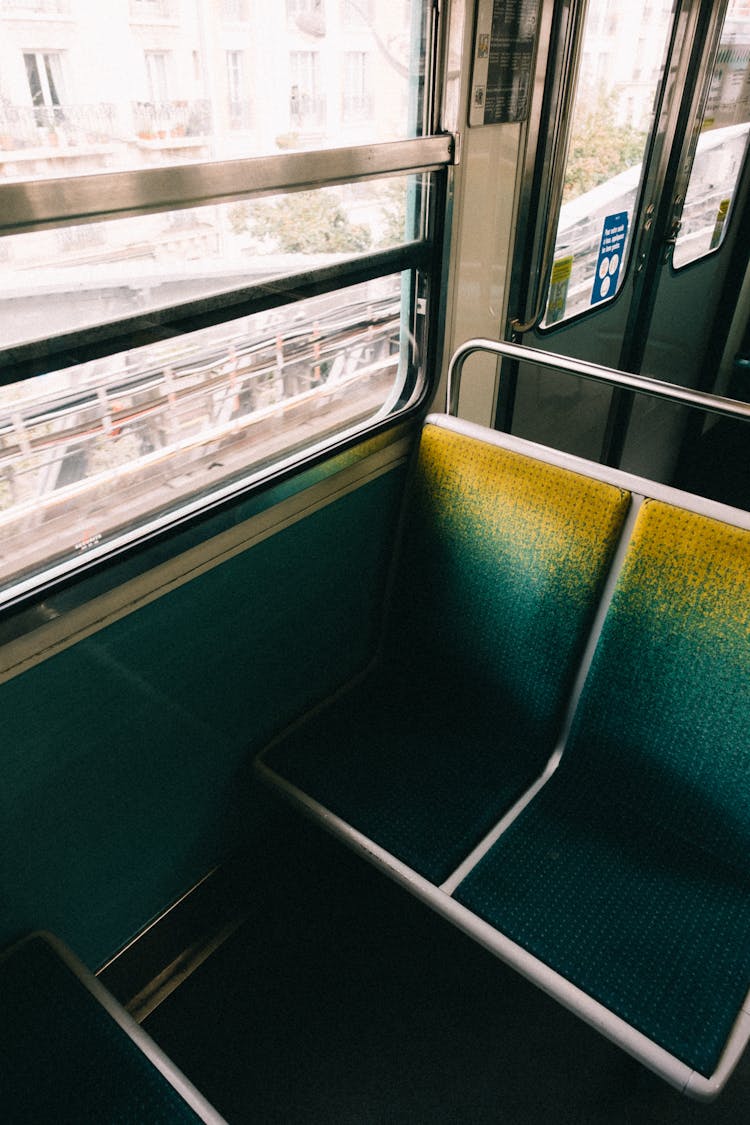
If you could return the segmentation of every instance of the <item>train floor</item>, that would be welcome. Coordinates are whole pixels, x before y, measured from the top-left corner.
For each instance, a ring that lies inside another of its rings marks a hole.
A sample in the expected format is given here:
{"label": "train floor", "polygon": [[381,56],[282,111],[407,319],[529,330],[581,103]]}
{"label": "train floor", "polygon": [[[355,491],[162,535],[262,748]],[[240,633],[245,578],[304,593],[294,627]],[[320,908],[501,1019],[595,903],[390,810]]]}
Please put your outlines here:
{"label": "train floor", "polygon": [[750,1119],[750,1050],[717,1101],[707,1105],[688,1100],[633,1061],[353,853],[304,820],[281,815],[282,830],[248,858],[243,875],[250,915],[241,927],[144,1021],[145,1028],[230,1123],[286,1123],[450,1125],[491,1123],[576,1125],[739,1125]]}

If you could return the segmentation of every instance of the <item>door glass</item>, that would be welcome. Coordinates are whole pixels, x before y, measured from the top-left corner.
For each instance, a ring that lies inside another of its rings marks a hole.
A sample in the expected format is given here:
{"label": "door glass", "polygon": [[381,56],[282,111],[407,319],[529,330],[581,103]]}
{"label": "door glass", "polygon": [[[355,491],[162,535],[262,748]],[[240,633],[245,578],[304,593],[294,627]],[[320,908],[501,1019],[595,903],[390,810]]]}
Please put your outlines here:
{"label": "door glass", "polygon": [[668,37],[672,20],[673,0],[638,0],[626,6],[618,0],[590,0],[585,23],[578,81],[567,158],[564,193],[559,218],[546,312],[542,327],[549,327],[614,297],[623,278],[645,152],[653,124],[655,99],[662,76]]}
{"label": "door glass", "polygon": [[703,256],[719,246],[723,240],[736,186],[744,159],[750,125],[750,3],[746,0],[730,0],[713,71],[699,138],[686,192],[680,227],[673,254],[673,266],[681,267]]}

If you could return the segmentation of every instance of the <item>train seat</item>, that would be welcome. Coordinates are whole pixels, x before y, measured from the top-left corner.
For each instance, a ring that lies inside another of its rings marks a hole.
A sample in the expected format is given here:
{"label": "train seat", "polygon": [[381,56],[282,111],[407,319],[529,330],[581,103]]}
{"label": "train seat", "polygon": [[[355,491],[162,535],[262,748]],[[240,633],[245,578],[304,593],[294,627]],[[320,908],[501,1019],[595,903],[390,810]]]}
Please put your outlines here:
{"label": "train seat", "polygon": [[0,1029],[0,1056],[2,1060],[2,1119],[15,1125],[39,1125],[43,1122],[169,1122],[175,1125],[226,1125],[222,1118],[62,942],[51,934],[34,932],[0,954],[0,990],[4,1013]]}
{"label": "train seat", "polygon": [[407,505],[382,656],[362,679],[274,740],[256,762],[261,776],[448,918],[679,1089],[708,1101],[723,1087],[750,1037],[750,742],[750,519],[745,513],[450,419],[431,417],[424,429]]}
{"label": "train seat", "polygon": [[389,620],[381,658],[363,679],[267,749],[264,766],[431,882],[440,884],[542,772],[555,749],[570,689],[630,498],[623,490],[434,425],[425,426],[403,526],[403,542],[392,591]]}
{"label": "train seat", "polygon": [[456,899],[706,1079],[713,1074],[750,988],[750,786],[750,532],[655,500],[641,508],[579,703],[566,750],[556,774],[459,885]]}

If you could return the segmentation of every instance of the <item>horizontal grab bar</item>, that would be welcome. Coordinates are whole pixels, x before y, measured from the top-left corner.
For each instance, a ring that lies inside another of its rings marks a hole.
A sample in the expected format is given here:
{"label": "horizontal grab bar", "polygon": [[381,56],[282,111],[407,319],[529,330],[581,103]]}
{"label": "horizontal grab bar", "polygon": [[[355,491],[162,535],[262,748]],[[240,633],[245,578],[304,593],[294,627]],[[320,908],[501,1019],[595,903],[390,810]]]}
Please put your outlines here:
{"label": "horizontal grab bar", "polygon": [[85,175],[0,184],[0,230],[4,233],[112,219],[186,207],[262,197],[284,191],[306,190],[325,185],[352,182],[397,174],[402,175],[448,167],[454,161],[454,139],[449,133],[420,138],[330,150],[321,149],[247,158],[105,172],[94,172]]}
{"label": "horizontal grab bar", "polygon": [[596,364],[506,342],[475,338],[466,341],[457,348],[450,361],[447,376],[447,413],[453,415],[457,414],[463,365],[470,355],[480,352],[531,363],[636,392],[702,409],[709,412],[750,421],[750,404],[684,387],[652,378],[621,371]]}

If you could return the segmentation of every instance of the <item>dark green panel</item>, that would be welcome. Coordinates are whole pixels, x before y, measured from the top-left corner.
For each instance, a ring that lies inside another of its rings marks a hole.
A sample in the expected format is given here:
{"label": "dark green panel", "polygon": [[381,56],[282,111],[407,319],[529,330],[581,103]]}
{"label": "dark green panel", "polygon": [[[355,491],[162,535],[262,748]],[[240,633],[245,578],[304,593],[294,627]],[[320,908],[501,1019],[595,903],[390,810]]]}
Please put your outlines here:
{"label": "dark green panel", "polygon": [[97,966],[253,830],[236,779],[247,776],[246,763],[268,734],[351,675],[366,659],[375,639],[389,541],[401,494],[403,471],[390,472],[0,687],[3,720],[0,803],[0,942],[30,928],[47,928],[56,932],[90,965]]}

